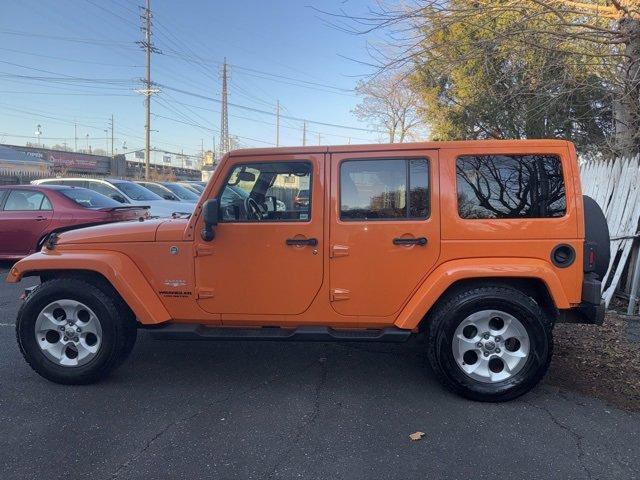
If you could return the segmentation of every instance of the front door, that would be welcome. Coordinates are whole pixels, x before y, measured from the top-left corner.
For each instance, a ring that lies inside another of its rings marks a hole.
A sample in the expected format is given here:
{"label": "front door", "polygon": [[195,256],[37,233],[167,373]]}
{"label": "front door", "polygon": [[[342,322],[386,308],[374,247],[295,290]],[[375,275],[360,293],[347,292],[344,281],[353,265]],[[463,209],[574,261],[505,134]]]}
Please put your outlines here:
{"label": "front door", "polygon": [[[206,311],[220,314],[224,314],[267,315],[290,315],[302,313],[309,307],[321,287],[323,276],[323,190],[324,154],[231,157],[226,167],[227,175],[219,178],[212,190],[220,204],[220,222],[215,228],[215,237],[210,243],[197,238],[195,263],[198,303]],[[309,191],[309,202],[295,201],[302,191]]]}
{"label": "front door", "polygon": [[394,315],[435,265],[440,251],[440,215],[438,198],[438,150],[390,151],[378,157],[369,153],[333,154],[331,160],[330,292],[332,305],[335,311],[343,315],[388,316]]}

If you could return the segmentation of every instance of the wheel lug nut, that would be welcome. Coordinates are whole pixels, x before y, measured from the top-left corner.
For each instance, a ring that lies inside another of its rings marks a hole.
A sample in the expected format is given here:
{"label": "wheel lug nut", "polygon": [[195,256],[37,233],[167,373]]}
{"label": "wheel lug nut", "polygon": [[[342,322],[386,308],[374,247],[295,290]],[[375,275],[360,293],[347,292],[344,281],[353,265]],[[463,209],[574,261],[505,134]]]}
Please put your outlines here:
{"label": "wheel lug nut", "polygon": [[63,326],[59,326],[59,329],[62,331],[66,330],[65,329],[65,327]]}
{"label": "wheel lug nut", "polygon": [[478,346],[476,347],[482,348],[483,345],[482,342],[478,342],[476,345]]}
{"label": "wheel lug nut", "polygon": [[489,352],[486,352],[485,350],[484,355],[485,357],[489,356]]}
{"label": "wheel lug nut", "polygon": [[489,339],[490,337],[489,333],[486,333],[483,335],[484,339]]}
{"label": "wheel lug nut", "polygon": [[501,337],[499,336],[498,335],[495,339],[496,342],[500,342],[501,341]]}
{"label": "wheel lug nut", "polygon": [[495,349],[496,353],[500,353],[501,352],[500,348],[496,348],[496,351]]}
{"label": "wheel lug nut", "polygon": [[77,327],[76,330],[77,332],[81,332],[81,328],[79,327]]}
{"label": "wheel lug nut", "polygon": [[63,339],[64,341],[68,341],[68,337],[66,336],[64,336]]}

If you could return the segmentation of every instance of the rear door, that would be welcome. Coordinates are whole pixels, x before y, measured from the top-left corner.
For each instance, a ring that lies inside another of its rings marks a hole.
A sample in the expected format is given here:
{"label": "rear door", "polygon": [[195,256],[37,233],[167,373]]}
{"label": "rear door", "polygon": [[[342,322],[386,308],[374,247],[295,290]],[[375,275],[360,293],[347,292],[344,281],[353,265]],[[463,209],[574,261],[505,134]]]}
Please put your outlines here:
{"label": "rear door", "polygon": [[397,312],[426,275],[434,268],[440,252],[440,215],[438,199],[438,150],[416,150],[400,152],[333,154],[331,160],[330,284],[331,303],[336,312],[345,315],[389,316]]}
{"label": "rear door", "polygon": [[[222,323],[233,323],[236,315],[292,315],[304,312],[310,305],[320,289],[323,279],[323,230],[324,154],[285,154],[250,157],[231,157],[225,166],[226,176],[220,176],[213,188],[213,195],[219,199],[221,220],[215,228],[215,238],[209,243],[197,236],[195,266],[198,303],[207,312],[222,314]],[[296,205],[294,199],[298,191],[305,188],[311,191],[310,202],[305,206]],[[197,231],[203,228],[200,222]]]}
{"label": "rear door", "polygon": [[51,221],[53,214],[52,204],[44,194],[38,191],[23,189],[16,189],[10,191],[4,202],[3,208],[0,214],[0,236],[2,240],[0,247],[3,255],[16,256],[26,255],[35,250],[39,241],[45,232]]}

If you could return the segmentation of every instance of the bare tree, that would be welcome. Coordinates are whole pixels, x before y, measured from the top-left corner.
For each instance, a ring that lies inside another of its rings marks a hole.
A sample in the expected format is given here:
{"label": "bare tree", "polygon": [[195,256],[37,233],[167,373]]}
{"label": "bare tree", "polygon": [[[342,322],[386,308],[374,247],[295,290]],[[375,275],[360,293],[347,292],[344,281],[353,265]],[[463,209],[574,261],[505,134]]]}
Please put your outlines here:
{"label": "bare tree", "polygon": [[[394,48],[382,48],[374,50],[375,64],[385,71],[399,68],[412,69],[429,57],[433,48],[464,51],[469,40],[460,35],[462,43],[451,43],[451,32],[465,32],[470,37],[477,33],[496,30],[496,26],[507,24],[509,28],[501,28],[499,34],[500,46],[516,45],[534,55],[547,56],[559,53],[571,57],[574,64],[591,72],[611,91],[611,102],[614,106],[615,138],[611,147],[617,153],[629,155],[640,151],[640,0],[408,0],[392,4],[379,2],[376,8],[363,15],[354,16],[347,13],[327,14],[337,28],[360,34],[386,32],[388,41]],[[477,60],[478,50],[459,55],[459,61],[466,61],[465,55]],[[508,101],[517,101],[520,97],[513,95]],[[580,113],[583,117],[591,112]]]}
{"label": "bare tree", "polygon": [[388,137],[390,143],[400,143],[417,139],[423,131],[423,126],[417,109],[419,97],[409,86],[407,76],[399,73],[384,73],[366,82],[361,81],[356,88],[357,93],[364,98],[362,102],[352,111],[358,118],[377,128],[381,128]]}

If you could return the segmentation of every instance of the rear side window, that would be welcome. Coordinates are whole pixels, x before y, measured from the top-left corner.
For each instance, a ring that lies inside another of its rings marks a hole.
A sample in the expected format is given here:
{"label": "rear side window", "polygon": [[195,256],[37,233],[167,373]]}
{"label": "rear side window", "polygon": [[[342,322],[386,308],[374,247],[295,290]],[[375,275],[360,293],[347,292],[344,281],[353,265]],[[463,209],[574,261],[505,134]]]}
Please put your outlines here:
{"label": "rear side window", "polygon": [[342,162],[340,169],[340,197],[341,207],[340,216],[341,220],[358,220],[362,221],[392,219],[426,219],[430,213],[429,176],[428,159],[382,159],[380,160],[350,160]]}
{"label": "rear side window", "polygon": [[544,218],[565,216],[566,210],[566,197],[561,162],[558,157],[547,155],[474,155],[458,157],[456,165],[457,177],[458,209],[460,217],[470,219]]}
{"label": "rear side window", "polygon": [[12,190],[9,195],[4,206],[4,211],[26,211],[51,210],[52,208],[51,204],[45,195],[37,191],[19,190]]}

